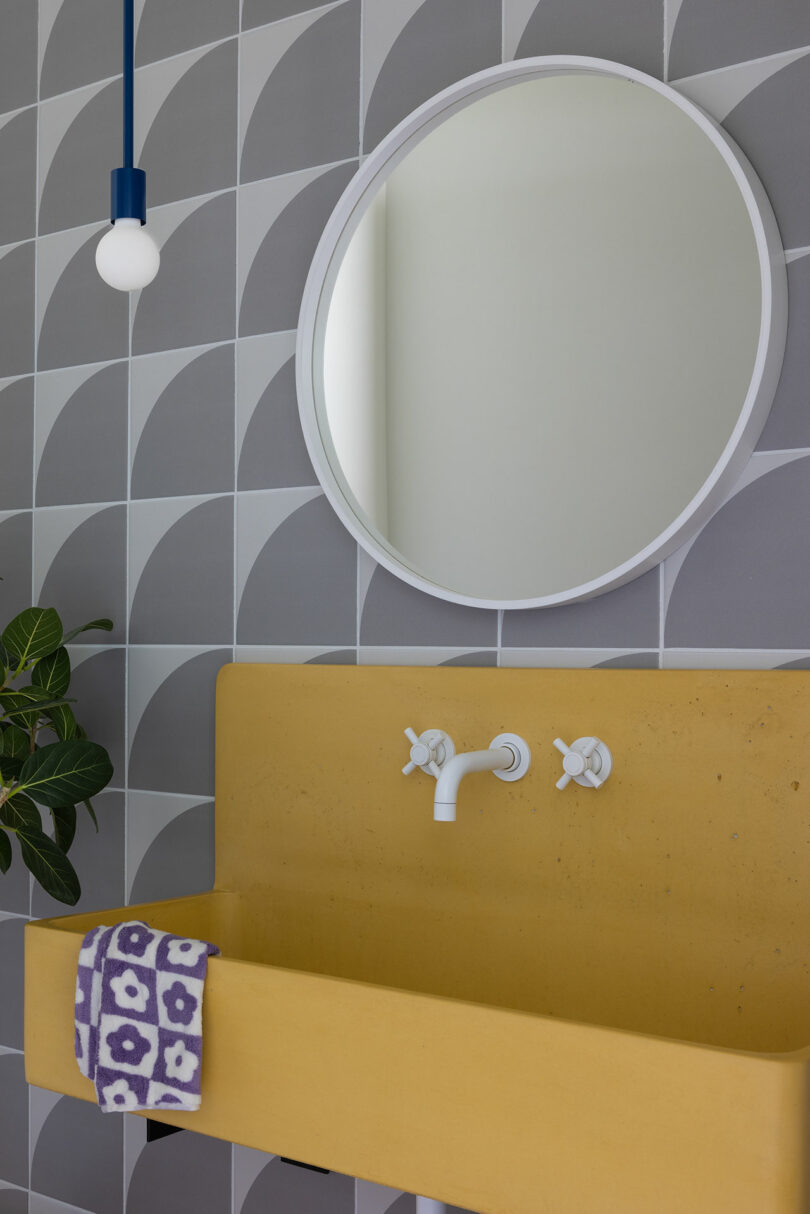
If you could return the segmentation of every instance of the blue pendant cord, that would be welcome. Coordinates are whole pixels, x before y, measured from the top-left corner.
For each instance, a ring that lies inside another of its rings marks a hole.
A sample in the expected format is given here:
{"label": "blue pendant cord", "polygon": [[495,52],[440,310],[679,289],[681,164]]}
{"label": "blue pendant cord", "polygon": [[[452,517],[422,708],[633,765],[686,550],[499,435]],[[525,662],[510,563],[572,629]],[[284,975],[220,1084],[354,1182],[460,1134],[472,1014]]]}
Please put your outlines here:
{"label": "blue pendant cord", "polygon": [[134,0],[123,0],[123,166],[111,171],[111,218],[113,223],[120,218],[137,218],[143,225],[146,219],[145,172],[134,167]]}
{"label": "blue pendant cord", "polygon": [[132,169],[134,162],[134,0],[124,0],[123,41],[123,166]]}

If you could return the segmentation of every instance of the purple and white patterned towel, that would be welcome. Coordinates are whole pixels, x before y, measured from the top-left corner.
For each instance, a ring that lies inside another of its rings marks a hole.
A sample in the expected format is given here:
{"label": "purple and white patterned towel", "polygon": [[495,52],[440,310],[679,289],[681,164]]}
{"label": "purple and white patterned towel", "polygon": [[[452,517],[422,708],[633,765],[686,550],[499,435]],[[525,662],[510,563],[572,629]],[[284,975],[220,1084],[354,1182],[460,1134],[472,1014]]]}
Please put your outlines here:
{"label": "purple and white patterned towel", "polygon": [[196,1112],[200,1105],[202,1042],[202,999],[208,956],[220,953],[215,945],[158,931],[137,920],[110,927],[98,926],[86,934],[79,957],[75,1004],[75,1053],[81,1073],[94,1081],[99,1107],[105,1112],[144,1109],[177,1109]]}

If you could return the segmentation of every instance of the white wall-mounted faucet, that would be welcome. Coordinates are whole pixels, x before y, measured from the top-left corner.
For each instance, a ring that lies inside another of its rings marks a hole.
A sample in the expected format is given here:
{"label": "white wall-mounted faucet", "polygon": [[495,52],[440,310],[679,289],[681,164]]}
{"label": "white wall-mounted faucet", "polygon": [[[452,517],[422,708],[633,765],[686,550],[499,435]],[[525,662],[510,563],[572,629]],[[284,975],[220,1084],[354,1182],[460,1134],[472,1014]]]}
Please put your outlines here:
{"label": "white wall-mounted faucet", "polygon": [[491,771],[501,779],[509,781],[520,779],[529,770],[531,754],[528,744],[517,735],[509,733],[498,735],[490,744],[489,749],[457,754],[450,737],[441,730],[429,730],[418,736],[409,726],[404,732],[412,743],[409,762],[403,769],[403,774],[410,774],[417,766],[437,779],[434,800],[434,821],[455,821],[459,785],[465,775],[480,771]]}

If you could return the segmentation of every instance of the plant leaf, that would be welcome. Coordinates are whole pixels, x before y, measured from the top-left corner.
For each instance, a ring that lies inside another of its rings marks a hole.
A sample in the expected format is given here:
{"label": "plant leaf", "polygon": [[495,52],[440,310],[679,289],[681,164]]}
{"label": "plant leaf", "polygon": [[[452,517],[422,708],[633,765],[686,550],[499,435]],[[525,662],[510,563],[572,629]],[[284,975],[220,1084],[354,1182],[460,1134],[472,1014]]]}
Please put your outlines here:
{"label": "plant leaf", "polygon": [[72,740],[48,744],[28,757],[19,775],[20,787],[41,804],[50,808],[78,802],[99,792],[109,781],[113,773],[113,768],[106,750],[98,744],[87,741]]}
{"label": "plant leaf", "polygon": [[37,664],[31,674],[32,684],[36,685],[48,692],[52,696],[63,697],[69,686],[71,674],[70,660],[67,651],[64,646],[60,646],[54,652],[43,657]]}
{"label": "plant leaf", "polygon": [[86,631],[96,629],[104,630],[109,632],[113,630],[114,625],[112,620],[105,618],[100,618],[73,629],[62,637],[64,645],[68,643],[76,636]]}
{"label": "plant leaf", "polygon": [[76,808],[74,804],[66,806],[54,807],[50,809],[54,827],[54,838],[57,845],[63,853],[67,854],[74,839],[76,826]]}
{"label": "plant leaf", "polygon": [[4,683],[9,671],[11,664],[10,656],[4,646],[0,642],[0,682]]}
{"label": "plant leaf", "polygon": [[10,796],[0,807],[0,822],[14,830],[27,829],[41,830],[43,825],[40,812],[33,800],[24,793],[13,790]]}
{"label": "plant leaf", "polygon": [[95,826],[96,834],[99,830],[98,820],[93,807],[89,799],[85,799],[83,803],[88,812],[89,815]]}
{"label": "plant leaf", "polygon": [[62,741],[67,741],[75,736],[76,728],[76,721],[70,705],[66,703],[52,708],[46,711],[45,715],[52,724],[58,738]]}
{"label": "plant leaf", "polygon": [[77,875],[70,862],[54,841],[40,830],[27,829],[18,831],[18,839],[23,860],[35,878],[46,892],[59,901],[74,906],[82,893]]}
{"label": "plant leaf", "polygon": [[22,729],[14,724],[10,724],[5,727],[0,735],[0,754],[4,757],[16,758],[24,761],[30,753],[30,736]]}
{"label": "plant leaf", "polygon": [[4,756],[0,760],[0,784],[4,785],[8,785],[13,781],[17,779],[23,764],[23,760]]}
{"label": "plant leaf", "polygon": [[0,830],[0,873],[6,873],[10,866],[12,859],[12,853],[11,844],[7,834],[2,830]]}
{"label": "plant leaf", "polygon": [[29,729],[33,727],[46,709],[75,701],[52,696],[44,689],[34,686],[29,686],[0,694],[0,703],[3,709],[2,719],[19,721]]}
{"label": "plant leaf", "polygon": [[62,622],[56,610],[52,608],[29,607],[13,619],[2,633],[2,643],[8,651],[21,664],[46,656],[58,648],[62,640]]}

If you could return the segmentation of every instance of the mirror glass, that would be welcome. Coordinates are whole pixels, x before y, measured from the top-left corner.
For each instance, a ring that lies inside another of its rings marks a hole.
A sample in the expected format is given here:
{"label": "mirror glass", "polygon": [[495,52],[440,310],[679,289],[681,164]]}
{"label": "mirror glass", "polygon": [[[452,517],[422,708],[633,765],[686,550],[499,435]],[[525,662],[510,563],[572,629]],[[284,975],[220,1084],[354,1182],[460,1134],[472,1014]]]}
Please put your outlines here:
{"label": "mirror glass", "polygon": [[658,82],[635,76],[549,68],[515,81],[505,80],[417,116],[370,158],[336,212],[316,257],[305,297],[298,378],[305,432],[321,479],[348,525],[376,558],[417,586],[459,601],[514,606],[544,605],[584,597],[637,575],[677,543],[733,461],[749,454],[772,397],[774,368],[762,383],[768,345],[780,345],[771,300],[778,236],[761,186],[709,120]]}

